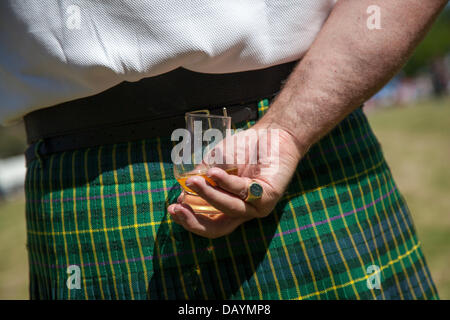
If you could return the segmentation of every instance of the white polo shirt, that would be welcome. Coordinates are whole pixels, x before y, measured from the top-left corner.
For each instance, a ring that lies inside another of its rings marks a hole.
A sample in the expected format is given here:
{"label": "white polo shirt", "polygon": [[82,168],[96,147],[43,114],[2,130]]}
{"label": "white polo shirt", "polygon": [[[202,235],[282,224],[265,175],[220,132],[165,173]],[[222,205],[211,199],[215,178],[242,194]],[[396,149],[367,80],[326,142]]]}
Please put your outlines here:
{"label": "white polo shirt", "polygon": [[30,111],[98,93],[124,81],[134,81],[168,72],[179,67],[206,73],[226,73],[258,69],[300,59],[312,43],[337,0],[104,0],[0,0],[0,123],[7,123],[18,119]]}

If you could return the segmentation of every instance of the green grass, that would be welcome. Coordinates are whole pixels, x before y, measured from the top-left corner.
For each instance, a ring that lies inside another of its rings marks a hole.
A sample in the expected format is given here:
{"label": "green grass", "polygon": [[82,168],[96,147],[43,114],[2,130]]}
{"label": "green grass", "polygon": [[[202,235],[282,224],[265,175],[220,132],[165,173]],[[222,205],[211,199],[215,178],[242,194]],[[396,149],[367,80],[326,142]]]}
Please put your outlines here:
{"label": "green grass", "polygon": [[25,245],[26,243],[25,220],[25,205],[24,198],[22,195],[0,203],[0,295],[0,299],[28,299],[28,268],[27,253]]}
{"label": "green grass", "polygon": [[449,270],[450,256],[450,115],[450,98],[442,100],[425,102],[405,107],[396,107],[374,111],[368,115],[369,119],[374,131],[382,145],[384,153],[399,188],[405,197],[412,214],[419,237],[433,278],[437,286],[441,299],[450,299],[450,274]]}
{"label": "green grass", "polygon": [[[383,147],[384,152],[399,187],[406,199],[411,210],[415,223],[428,263],[442,299],[450,299],[450,273],[448,269],[450,261],[450,185],[450,99],[438,101],[432,101],[402,108],[398,107],[376,110],[369,114],[369,119]],[[0,204],[0,299],[27,299],[28,274],[25,239],[24,197],[20,197]]]}

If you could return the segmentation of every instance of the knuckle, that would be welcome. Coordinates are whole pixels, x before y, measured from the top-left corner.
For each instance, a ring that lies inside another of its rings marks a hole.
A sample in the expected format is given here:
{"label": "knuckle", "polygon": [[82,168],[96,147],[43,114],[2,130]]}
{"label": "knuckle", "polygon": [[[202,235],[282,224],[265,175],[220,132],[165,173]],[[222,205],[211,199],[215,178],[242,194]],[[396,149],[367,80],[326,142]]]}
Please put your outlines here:
{"label": "knuckle", "polygon": [[195,192],[197,193],[201,196],[206,196],[206,198],[209,194],[209,190],[202,185],[197,185],[196,189],[193,191],[197,191]]}
{"label": "knuckle", "polygon": [[226,183],[226,179],[223,174],[216,172],[215,171],[212,177],[212,178],[216,183],[220,184],[224,184]]}
{"label": "knuckle", "polygon": [[205,198],[206,198],[206,200],[214,201],[215,197],[216,199],[215,195],[214,191],[213,191],[209,189],[204,189],[206,190],[202,190],[202,192],[199,192],[199,195]]}
{"label": "knuckle", "polygon": [[256,217],[259,218],[264,218],[266,217],[271,213],[272,209],[271,210],[263,209],[257,209],[255,212]]}
{"label": "knuckle", "polygon": [[268,197],[272,199],[279,199],[284,195],[282,194],[286,193],[280,190],[270,190],[272,191],[268,192]]}
{"label": "knuckle", "polygon": [[245,199],[247,196],[247,188],[243,188],[245,189],[241,189],[241,190],[238,194],[238,195],[241,199]]}
{"label": "knuckle", "polygon": [[235,204],[231,204],[230,206],[229,204],[228,211],[229,213],[235,215],[242,214],[242,211],[239,205]]}
{"label": "knuckle", "polygon": [[194,185],[194,186],[199,192],[203,192],[205,189],[207,185],[201,181],[196,181]]}

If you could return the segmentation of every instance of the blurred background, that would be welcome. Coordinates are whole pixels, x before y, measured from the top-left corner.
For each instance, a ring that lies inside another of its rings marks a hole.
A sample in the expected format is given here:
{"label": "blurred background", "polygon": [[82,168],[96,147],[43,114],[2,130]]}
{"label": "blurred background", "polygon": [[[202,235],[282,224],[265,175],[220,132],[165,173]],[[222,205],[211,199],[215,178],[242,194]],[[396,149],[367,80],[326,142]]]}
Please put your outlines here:
{"label": "blurred background", "polygon": [[[386,157],[398,185],[410,207],[418,234],[441,299],[450,299],[450,209],[450,6],[442,13],[426,38],[400,73],[366,104],[365,109],[373,128],[381,143]],[[26,146],[23,124],[19,124],[9,127],[0,127],[0,299],[28,299],[28,276],[25,223],[25,205],[23,188],[25,173],[23,152]]]}

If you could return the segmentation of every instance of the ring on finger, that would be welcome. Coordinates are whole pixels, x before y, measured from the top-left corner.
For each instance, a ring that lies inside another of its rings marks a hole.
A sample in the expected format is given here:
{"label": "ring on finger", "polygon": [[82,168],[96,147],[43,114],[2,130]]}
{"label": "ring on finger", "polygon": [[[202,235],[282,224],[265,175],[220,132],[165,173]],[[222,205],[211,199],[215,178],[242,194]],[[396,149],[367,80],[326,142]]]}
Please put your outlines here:
{"label": "ring on finger", "polygon": [[246,202],[251,202],[262,198],[263,193],[263,189],[262,185],[254,180],[251,180],[248,185],[247,188],[247,195],[244,200]]}

